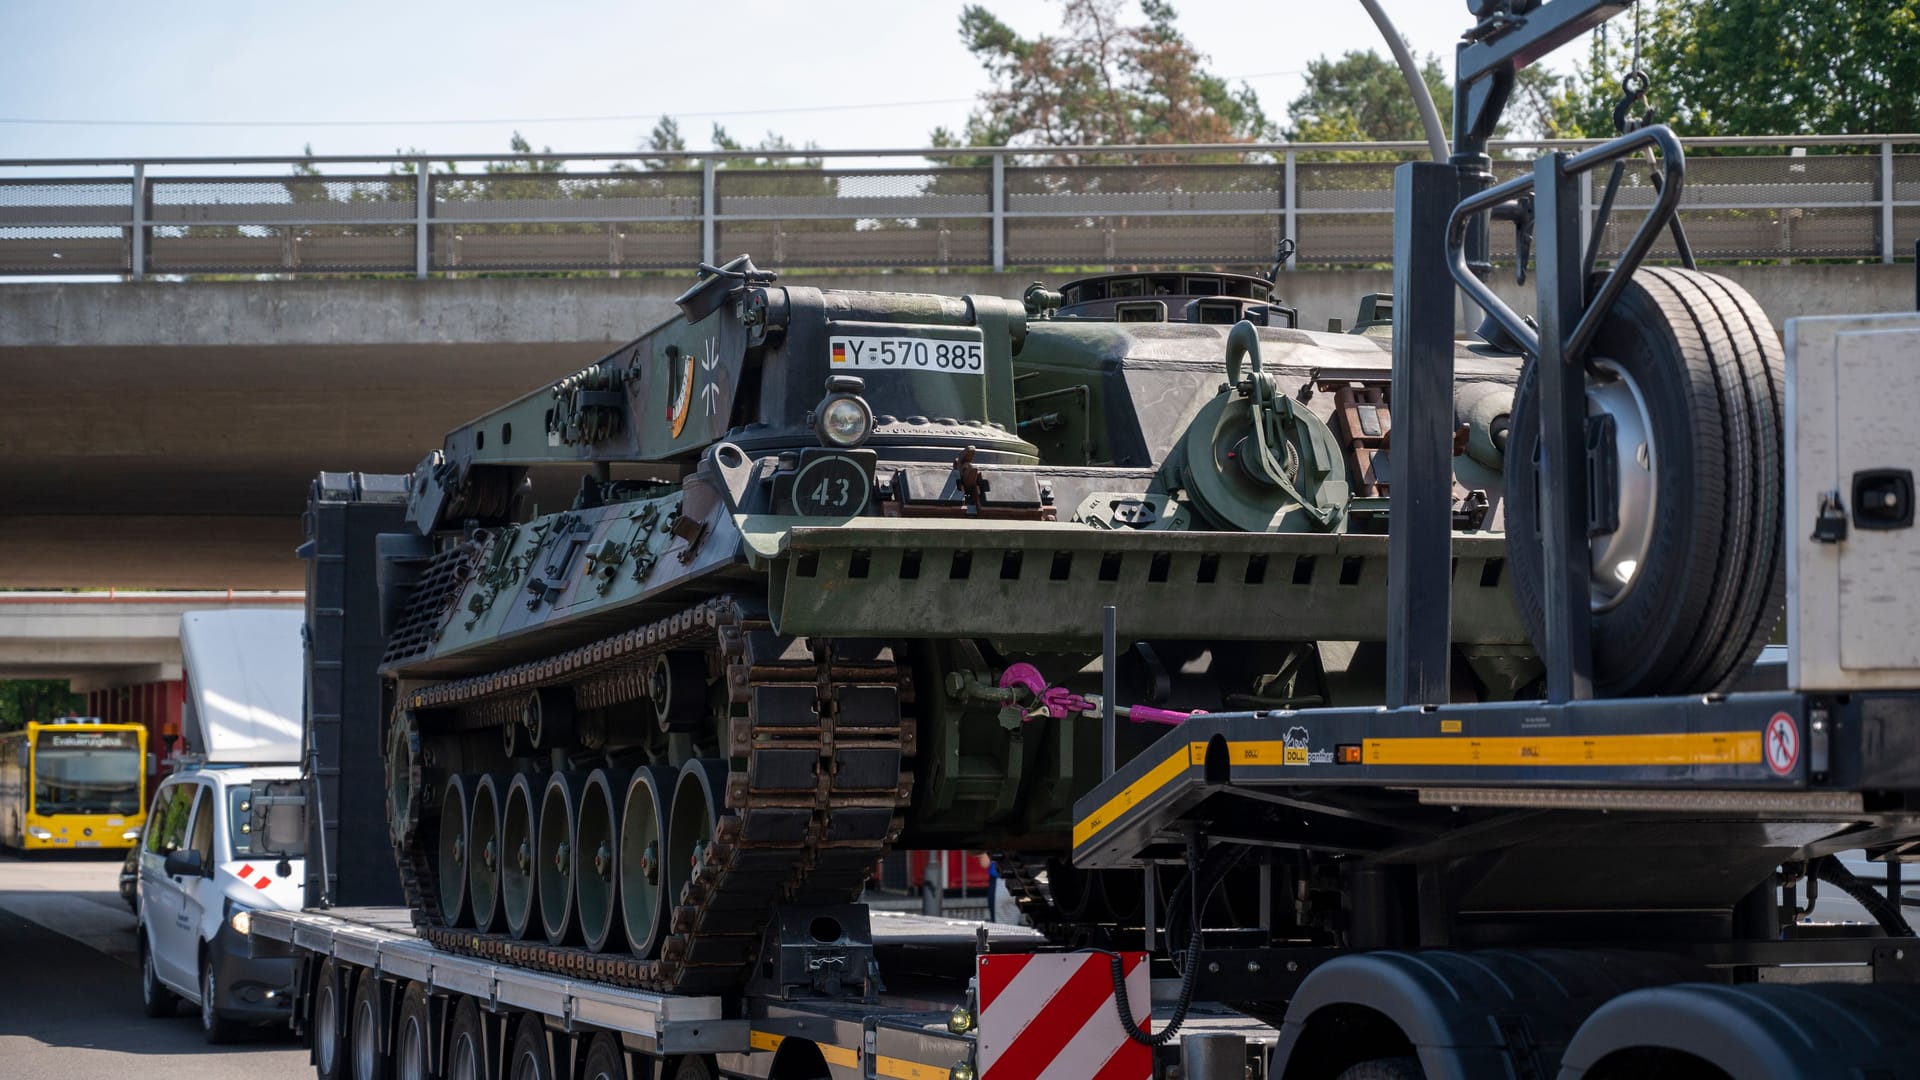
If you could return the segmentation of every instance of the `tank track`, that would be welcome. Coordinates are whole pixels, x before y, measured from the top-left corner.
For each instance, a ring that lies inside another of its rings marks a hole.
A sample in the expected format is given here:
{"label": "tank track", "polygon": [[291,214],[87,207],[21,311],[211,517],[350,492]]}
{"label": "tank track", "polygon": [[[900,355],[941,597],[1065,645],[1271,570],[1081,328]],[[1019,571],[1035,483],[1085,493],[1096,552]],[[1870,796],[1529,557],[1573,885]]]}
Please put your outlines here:
{"label": "tank track", "polygon": [[915,724],[903,707],[912,699],[907,668],[888,659],[842,658],[824,641],[801,642],[776,636],[763,612],[721,597],[643,627],[543,659],[420,689],[405,702],[414,711],[457,710],[452,722],[462,729],[496,727],[517,714],[526,693],[543,686],[570,685],[582,709],[644,699],[646,661],[666,651],[701,647],[716,659],[727,689],[725,814],[684,892],[672,902],[666,941],[658,958],[647,960],[446,927],[437,902],[434,828],[421,828],[396,849],[403,885],[423,937],[440,948],[562,974],[657,991],[722,992],[744,983],[776,904],[844,903],[857,898],[874,867],[899,834],[910,793]]}

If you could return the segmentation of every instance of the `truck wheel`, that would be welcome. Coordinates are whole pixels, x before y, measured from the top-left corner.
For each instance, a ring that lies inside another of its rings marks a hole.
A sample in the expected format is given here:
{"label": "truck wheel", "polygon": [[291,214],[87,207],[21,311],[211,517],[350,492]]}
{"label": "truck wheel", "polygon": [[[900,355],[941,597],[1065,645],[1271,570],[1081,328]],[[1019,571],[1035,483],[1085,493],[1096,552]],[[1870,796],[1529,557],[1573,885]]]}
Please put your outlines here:
{"label": "truck wheel", "polygon": [[462,996],[454,1010],[449,1036],[443,1073],[447,1080],[490,1080],[490,1062],[487,1055],[485,1034],[478,1004],[473,998]]}
{"label": "truck wheel", "polygon": [[351,1013],[351,1063],[353,1080],[390,1080],[392,1060],[381,1046],[382,1018],[377,977],[370,971],[362,971],[357,979]]}
{"label": "truck wheel", "polygon": [[1351,1066],[1339,1074],[1338,1080],[1424,1080],[1425,1074],[1417,1059],[1410,1057],[1398,1057],[1360,1062]]}
{"label": "truck wheel", "polygon": [[512,1080],[554,1080],[542,1018],[536,1014],[522,1014],[515,1026],[515,1032],[507,1073]]}
{"label": "truck wheel", "polygon": [[[1783,356],[1776,334],[1749,298],[1730,282],[1704,273],[1661,268],[1637,271],[1595,336],[1587,363],[1586,388],[1589,418],[1609,417],[1606,429],[1589,424],[1589,439],[1607,432],[1603,461],[1612,465],[1613,495],[1608,531],[1590,539],[1593,566],[1587,602],[1591,611],[1594,691],[1603,698],[1722,689],[1752,663],[1779,613],[1784,582],[1781,507],[1783,472],[1782,402]],[[1515,598],[1533,641],[1543,642],[1545,565],[1539,530],[1538,452],[1540,413],[1535,366],[1529,362],[1516,389],[1506,460],[1506,526]]]}
{"label": "truck wheel", "polygon": [[394,1074],[398,1080],[429,1080],[429,1061],[435,1056],[430,1053],[431,1030],[426,988],[418,982],[410,982],[403,995],[394,1052]]}
{"label": "truck wheel", "polygon": [[313,1040],[312,1055],[318,1080],[345,1080],[347,1073],[346,1059],[348,1055],[346,1005],[341,987],[342,977],[341,967],[330,957],[322,965],[312,993],[311,1029]]}
{"label": "truck wheel", "polygon": [[216,970],[212,954],[203,955],[201,963],[200,992],[201,997],[200,1014],[201,1029],[206,1042],[211,1045],[220,1045],[231,1042],[239,1035],[239,1024],[221,1015],[218,1004],[219,990]]}
{"label": "truck wheel", "polygon": [[176,1015],[179,998],[158,979],[150,946],[143,932],[141,936],[140,957],[141,961],[143,1013],[150,1018],[168,1018]]}
{"label": "truck wheel", "polygon": [[619,1041],[617,1037],[607,1032],[602,1032],[592,1037],[585,1060],[583,1080],[626,1080],[627,1074]]}

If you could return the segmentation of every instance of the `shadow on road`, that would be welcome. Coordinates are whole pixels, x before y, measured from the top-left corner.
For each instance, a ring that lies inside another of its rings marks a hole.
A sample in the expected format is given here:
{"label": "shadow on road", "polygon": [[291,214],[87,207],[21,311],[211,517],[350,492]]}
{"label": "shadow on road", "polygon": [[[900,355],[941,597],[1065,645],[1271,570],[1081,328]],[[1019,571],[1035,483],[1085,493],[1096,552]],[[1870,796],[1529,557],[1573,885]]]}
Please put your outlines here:
{"label": "shadow on road", "polygon": [[[142,1014],[137,969],[38,925],[9,910],[0,910],[0,1005],[0,1041],[12,1035],[46,1047],[147,1055],[201,1056],[210,1054],[251,1053],[268,1047],[284,1051],[293,1044],[283,1029],[251,1030],[239,1044],[216,1048],[205,1043],[189,1006],[182,1005],[178,1019],[151,1020]],[[0,1071],[10,1075],[33,1075],[32,1063],[15,1055],[34,1052],[15,1044],[0,1056],[7,1063]],[[108,1068],[50,1071],[45,1075],[108,1076]],[[296,1051],[275,1056],[275,1064],[303,1065],[304,1054]],[[15,1066],[28,1066],[15,1074]]]}

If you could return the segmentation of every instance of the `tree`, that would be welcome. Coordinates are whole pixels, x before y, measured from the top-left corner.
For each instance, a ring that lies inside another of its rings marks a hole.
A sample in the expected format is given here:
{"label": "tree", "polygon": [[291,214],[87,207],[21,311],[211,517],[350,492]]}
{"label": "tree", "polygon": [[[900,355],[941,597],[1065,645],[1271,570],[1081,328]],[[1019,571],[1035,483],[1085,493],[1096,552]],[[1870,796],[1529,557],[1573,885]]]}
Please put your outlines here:
{"label": "tree", "polygon": [[[1708,5],[1679,0],[1642,0],[1639,59],[1652,78],[1652,98],[1659,114],[1684,135],[1857,134],[1912,131],[1920,121],[1920,0],[1826,0],[1816,5],[1787,0],[1724,0]],[[1561,122],[1590,137],[1612,135],[1611,111],[1620,94],[1620,79],[1634,60],[1634,30],[1604,23],[1594,34],[1586,64],[1558,111]]]}
{"label": "tree", "polygon": [[[1348,52],[1336,59],[1323,56],[1308,63],[1306,90],[1290,103],[1288,138],[1293,142],[1356,141],[1424,141],[1426,136],[1416,106],[1397,64],[1374,50]],[[1571,80],[1539,66],[1520,71],[1499,136],[1563,137],[1561,113]],[[1449,138],[1451,134],[1453,85],[1437,57],[1428,55],[1421,64],[1421,72]]]}
{"label": "tree", "polygon": [[32,680],[0,680],[0,730],[17,730],[30,721],[42,721],[76,712],[85,708],[85,698],[71,691],[67,680],[36,679]]}
{"label": "tree", "polygon": [[[1354,51],[1333,59],[1323,56],[1308,62],[1305,91],[1290,103],[1288,139],[1295,142],[1379,141],[1421,141],[1426,139],[1419,112],[1396,63],[1372,50]],[[1428,55],[1420,70],[1444,123],[1451,116],[1452,84],[1435,56]]]}
{"label": "tree", "polygon": [[1272,129],[1250,86],[1233,87],[1204,68],[1205,57],[1177,30],[1175,9],[1165,0],[1141,0],[1142,24],[1123,23],[1118,0],[1064,0],[1060,34],[1023,38],[983,6],[968,5],[960,15],[960,38],[993,80],[959,134],[941,127],[931,134],[934,146],[1014,146],[1061,147],[1112,144],[1216,143],[1257,141],[1270,135]]}

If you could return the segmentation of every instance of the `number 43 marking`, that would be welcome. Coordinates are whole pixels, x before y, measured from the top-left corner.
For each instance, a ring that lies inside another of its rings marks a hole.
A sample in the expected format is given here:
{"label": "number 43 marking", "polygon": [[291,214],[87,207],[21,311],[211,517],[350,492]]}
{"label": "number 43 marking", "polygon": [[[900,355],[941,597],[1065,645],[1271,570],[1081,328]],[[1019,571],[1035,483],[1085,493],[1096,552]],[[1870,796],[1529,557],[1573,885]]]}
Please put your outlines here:
{"label": "number 43 marking", "polygon": [[850,484],[845,477],[822,479],[810,496],[812,501],[824,507],[843,508],[849,504]]}

